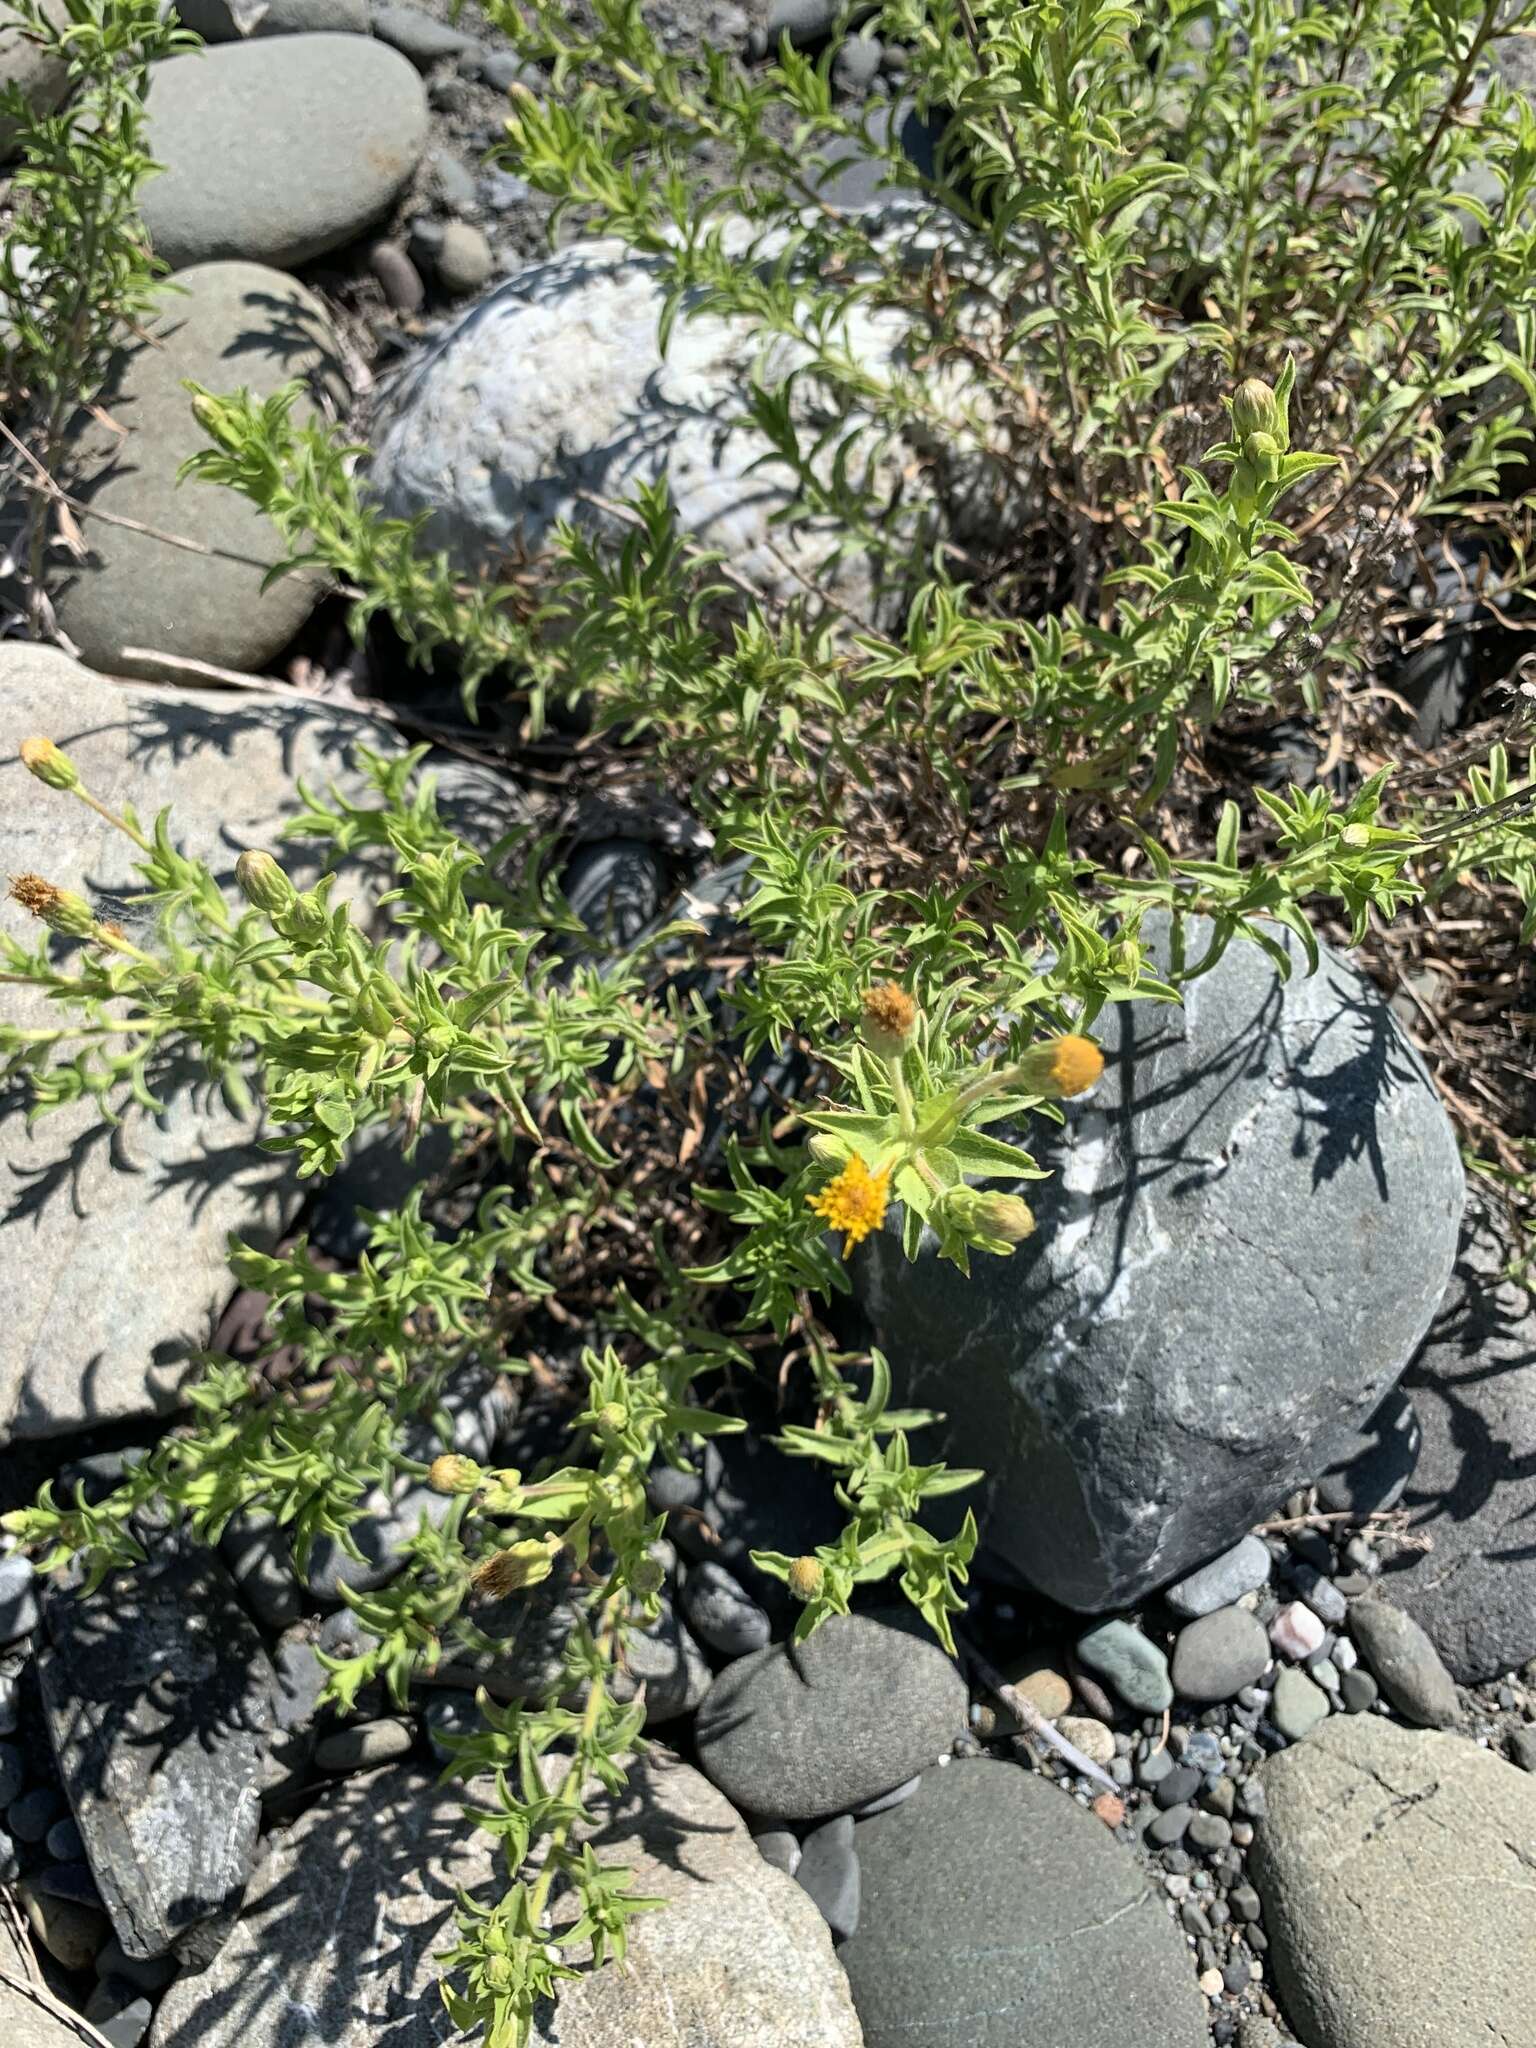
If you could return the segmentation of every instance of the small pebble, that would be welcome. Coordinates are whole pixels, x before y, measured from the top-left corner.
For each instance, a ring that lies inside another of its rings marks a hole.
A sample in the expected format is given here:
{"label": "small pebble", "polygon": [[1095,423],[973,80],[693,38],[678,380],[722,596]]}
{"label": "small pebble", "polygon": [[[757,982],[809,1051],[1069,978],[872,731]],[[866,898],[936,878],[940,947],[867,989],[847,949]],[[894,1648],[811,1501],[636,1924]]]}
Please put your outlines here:
{"label": "small pebble", "polygon": [[1252,1821],[1242,1820],[1234,1820],[1232,1824],[1232,1837],[1234,1846],[1240,1849],[1246,1849],[1252,1845],[1255,1835],[1255,1829]]}
{"label": "small pebble", "polygon": [[1235,1779],[1224,1775],[1218,1779],[1202,1794],[1201,1803],[1210,1812],[1230,1821],[1234,1810],[1237,1790]]}
{"label": "small pebble", "polygon": [[1099,1720],[1080,1716],[1063,1716],[1057,1724],[1059,1733],[1091,1762],[1104,1766],[1109,1765],[1116,1758],[1113,1732]]}
{"label": "small pebble", "polygon": [[0,1645],[31,1633],[38,1626],[39,1612],[35,1591],[36,1571],[29,1558],[14,1552],[0,1557]]}
{"label": "small pebble", "polygon": [[1072,1688],[1067,1679],[1055,1669],[1031,1661],[1016,1671],[1005,1669],[1003,1675],[1022,1696],[1045,1718],[1052,1721],[1069,1712],[1072,1702]]}
{"label": "small pebble", "polygon": [[1168,1873],[1163,1880],[1164,1888],[1170,1898],[1176,1901],[1182,1901],[1188,1897],[1191,1886],[1190,1877],[1184,1873]]}
{"label": "small pebble", "polygon": [[390,1717],[348,1726],[326,1736],[316,1745],[314,1756],[316,1765],[323,1770],[341,1772],[361,1770],[405,1756],[415,1747],[415,1723],[403,1717]]}
{"label": "small pebble", "polygon": [[1139,1630],[1123,1619],[1107,1621],[1077,1640],[1076,1655],[1089,1670],[1107,1681],[1129,1706],[1143,1713],[1160,1714],[1172,1704],[1173,1694],[1166,1656]]}
{"label": "small pebble", "polygon": [[1245,1960],[1234,1960],[1225,1965],[1222,1972],[1224,1988],[1232,1995],[1239,1995],[1246,1990],[1250,1980],[1249,1966]]}
{"label": "small pebble", "polygon": [[[22,1843],[37,1844],[44,1842],[51,1826],[64,1810],[65,1802],[60,1792],[53,1785],[35,1787],[10,1803],[6,1818],[9,1831]],[[0,1750],[0,1775],[4,1769],[4,1752]]]}
{"label": "small pebble", "polygon": [[0,1679],[0,1739],[15,1733],[19,1724],[20,1714],[20,1694],[17,1678],[7,1676]]}
{"label": "small pebble", "polygon": [[1346,1600],[1333,1583],[1312,1565],[1302,1562],[1294,1568],[1293,1581],[1302,1599],[1321,1620],[1333,1627],[1342,1626],[1348,1610]]}
{"label": "small pebble", "polygon": [[1526,1726],[1513,1731],[1509,1739],[1509,1755],[1511,1760],[1526,1771],[1536,1773],[1536,1726]]}
{"label": "small pebble", "polygon": [[1108,1793],[1100,1793],[1090,1801],[1090,1809],[1105,1825],[1112,1829],[1119,1827],[1125,1819],[1126,1807],[1122,1800]]}
{"label": "small pebble", "polygon": [[1147,1830],[1148,1839],[1160,1846],[1171,1846],[1182,1840],[1194,1816],[1192,1808],[1187,1805],[1178,1805],[1157,1813]]}
{"label": "small pebble", "polygon": [[1227,1898],[1232,1911],[1239,1920],[1249,1924],[1257,1922],[1261,1916],[1262,1908],[1258,1893],[1251,1885],[1241,1884],[1233,1888]]}
{"label": "small pebble", "polygon": [[1219,1815],[1198,1810],[1190,1819],[1186,1838],[1202,1851],[1212,1853],[1227,1849],[1232,1843],[1232,1824]]}
{"label": "small pebble", "polygon": [[1155,1788],[1177,1767],[1174,1758],[1165,1746],[1152,1751],[1138,1762],[1136,1768],[1137,1782],[1145,1788]]}
{"label": "small pebble", "polygon": [[1212,1967],[1203,1971],[1198,1980],[1200,1990],[1208,1998],[1213,1999],[1219,1997],[1224,1989],[1224,1979],[1220,1969]]}
{"label": "small pebble", "polygon": [[810,1895],[835,1935],[845,1939],[857,1930],[860,1908],[860,1872],[854,1845],[854,1821],[845,1813],[812,1830],[803,1841],[794,1880]]}
{"label": "small pebble", "polygon": [[1293,1602],[1280,1609],[1270,1626],[1269,1633],[1270,1641],[1280,1653],[1299,1662],[1321,1647],[1326,1634],[1325,1623],[1302,1602]]}
{"label": "small pebble", "polygon": [[1194,1798],[1201,1785],[1201,1773],[1192,1766],[1182,1763],[1169,1771],[1155,1786],[1154,1797],[1157,1806],[1165,1810],[1188,1803]]}
{"label": "small pebble", "polygon": [[1341,1695],[1345,1709],[1348,1713],[1357,1714],[1369,1711],[1376,1703],[1379,1696],[1379,1689],[1375,1680],[1367,1671],[1356,1668],[1342,1674],[1340,1684]]}
{"label": "small pebble", "polygon": [[369,250],[369,268],[383,290],[388,304],[396,311],[414,313],[420,309],[425,300],[425,286],[408,253],[397,243],[388,239],[375,242]]}
{"label": "small pebble", "polygon": [[1330,1660],[1339,1674],[1357,1668],[1359,1662],[1358,1653],[1352,1641],[1347,1637],[1340,1637],[1334,1645],[1330,1653]]}
{"label": "small pebble", "polygon": [[79,1830],[72,1817],[65,1817],[52,1824],[45,1835],[46,1853],[57,1862],[64,1863],[84,1860],[86,1855],[85,1846]]}
{"label": "small pebble", "polygon": [[1276,1686],[1272,1711],[1274,1723],[1279,1732],[1292,1742],[1302,1739],[1329,1714],[1328,1695],[1299,1669],[1289,1668],[1282,1672]]}
{"label": "small pebble", "polygon": [[1242,1813],[1252,1820],[1263,1819],[1267,1813],[1267,1795],[1261,1781],[1255,1777],[1251,1777],[1238,1784],[1237,1804]]}
{"label": "small pebble", "polygon": [[1214,1560],[1165,1589],[1163,1598],[1175,1614],[1193,1620],[1229,1605],[1264,1585],[1270,1576],[1272,1562],[1267,1548],[1260,1538],[1250,1535]]}
{"label": "small pebble", "polygon": [[483,232],[471,223],[455,220],[447,224],[435,261],[438,280],[447,291],[456,295],[467,295],[481,288],[490,277],[494,264],[491,248]]}
{"label": "small pebble", "polygon": [[801,1858],[800,1844],[794,1833],[784,1828],[766,1828],[754,1835],[753,1839],[764,1860],[791,1877],[795,1877]]}

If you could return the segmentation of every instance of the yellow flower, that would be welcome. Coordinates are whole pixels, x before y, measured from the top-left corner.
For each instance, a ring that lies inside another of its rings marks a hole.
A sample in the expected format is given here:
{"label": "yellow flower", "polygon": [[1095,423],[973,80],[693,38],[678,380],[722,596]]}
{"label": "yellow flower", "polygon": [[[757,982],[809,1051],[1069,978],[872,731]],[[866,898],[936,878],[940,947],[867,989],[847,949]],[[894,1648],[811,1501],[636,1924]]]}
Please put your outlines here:
{"label": "yellow flower", "polygon": [[883,1223],[888,1203],[890,1168],[884,1167],[872,1174],[863,1159],[855,1153],[839,1174],[818,1193],[808,1197],[809,1205],[833,1229],[844,1234],[843,1257],[847,1257],[853,1248]]}
{"label": "yellow flower", "polygon": [[1030,1048],[1024,1055],[1019,1068],[1020,1077],[1029,1091],[1046,1099],[1062,1099],[1082,1094],[1094,1086],[1102,1074],[1104,1062],[1100,1049],[1090,1038],[1076,1034],[1067,1034],[1044,1041]]}

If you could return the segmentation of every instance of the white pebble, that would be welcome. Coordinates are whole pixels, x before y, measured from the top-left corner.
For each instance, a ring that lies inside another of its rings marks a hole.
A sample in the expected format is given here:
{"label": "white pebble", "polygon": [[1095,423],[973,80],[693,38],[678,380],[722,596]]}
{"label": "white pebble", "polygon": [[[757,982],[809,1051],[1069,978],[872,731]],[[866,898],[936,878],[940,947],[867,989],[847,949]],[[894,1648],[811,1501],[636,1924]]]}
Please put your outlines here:
{"label": "white pebble", "polygon": [[1302,1602],[1295,1601],[1282,1608],[1271,1623],[1269,1634],[1271,1642],[1278,1651],[1296,1661],[1301,1661],[1322,1647],[1327,1632],[1323,1623],[1315,1613]]}

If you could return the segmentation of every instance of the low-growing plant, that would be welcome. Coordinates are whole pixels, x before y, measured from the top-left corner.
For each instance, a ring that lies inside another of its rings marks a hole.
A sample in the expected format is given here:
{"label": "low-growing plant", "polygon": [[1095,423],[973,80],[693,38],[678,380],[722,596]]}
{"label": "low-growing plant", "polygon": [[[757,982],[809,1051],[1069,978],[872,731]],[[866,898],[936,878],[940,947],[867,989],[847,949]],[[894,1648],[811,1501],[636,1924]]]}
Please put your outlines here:
{"label": "low-growing plant", "polygon": [[[980,1476],[918,1461],[929,1413],[892,1409],[885,1361],[839,1347],[848,1253],[877,1228],[958,1263],[1007,1254],[1029,1234],[1030,1125],[1094,1084],[1104,1007],[1179,996],[1233,944],[1260,944],[1284,975],[1324,915],[1356,937],[1478,875],[1536,916],[1530,793],[1497,747],[1445,803],[1382,767],[1350,784],[1227,795],[1208,750],[1234,716],[1338,706],[1387,649],[1386,599],[1426,520],[1475,527],[1496,557],[1500,601],[1524,588],[1527,507],[1505,488],[1526,452],[1536,350],[1530,210],[1536,119],[1489,62],[1536,7],[1456,0],[1124,8],[1091,0],[886,0],[873,25],[911,54],[907,91],[936,134],[930,170],[833,96],[830,63],[784,46],[752,77],[719,54],[672,55],[631,0],[496,2],[493,14],[556,90],[512,95],[507,151],[572,224],[618,234],[666,283],[664,322],[725,314],[763,341],[766,367],[740,405],[798,487],[783,523],[811,514],[869,560],[878,602],[854,620],[819,599],[767,600],[677,526],[663,479],[558,528],[546,560],[478,581],[373,506],[353,451],[278,395],[190,394],[210,441],[191,472],[242,492],[274,521],[291,559],[346,580],[358,629],[383,613],[416,658],[455,656],[469,698],[516,689],[531,735],[564,702],[690,804],[742,875],[729,968],[690,913],[601,959],[585,951],[534,833],[475,849],[444,824],[416,752],[367,760],[367,797],[305,789],[290,831],[330,863],[384,861],[392,886],[367,910],[291,879],[272,848],[240,857],[237,904],[160,817],[112,816],[50,740],[22,748],[33,774],[127,833],[143,879],[133,937],[53,877],[15,877],[11,895],[73,948],[0,938],[0,975],[51,997],[57,1024],[0,1027],[0,1052],[42,1113],[90,1097],[106,1116],[147,1108],[190,1058],[310,1176],[334,1172],[360,1132],[444,1125],[477,1162],[478,1203],[451,1221],[423,1188],[376,1218],[356,1270],[336,1271],[307,1246],[233,1252],[235,1277],[269,1296],[270,1349],[296,1362],[279,1388],[212,1357],[179,1424],[105,1501],[41,1499],[10,1522],[51,1568],[76,1559],[89,1584],[139,1559],[136,1511],[156,1499],[205,1543],[256,1509],[287,1530],[301,1571],[322,1535],[349,1549],[367,1498],[407,1477],[437,1492],[389,1587],[352,1595],[362,1646],[330,1665],[336,1702],[493,1648],[488,1609],[556,1578],[572,1625],[546,1697],[494,1706],[454,1761],[507,1866],[502,1899],[462,1909],[447,1995],[454,2022],[517,2048],[580,1956],[619,1957],[641,1899],[584,1842],[594,1789],[618,1787],[645,1720],[625,1674],[625,1637],[657,1614],[662,1582],[646,1472],[743,1423],[751,1370],[771,1358],[797,1407],[776,1441],[826,1468],[847,1522],[838,1542],[754,1561],[789,1586],[802,1635],[874,1582],[894,1581],[950,1648],[977,1533],[970,1517],[941,1539],[927,1506]],[[574,1324],[567,1462],[526,1472],[412,1449],[467,1365],[549,1380],[548,1336]],[[857,150],[884,162],[891,205],[862,215],[829,202],[818,166]],[[895,319],[904,345],[876,366],[850,340],[856,314]],[[1169,918],[1172,944],[1154,957],[1142,936],[1150,912]]]}

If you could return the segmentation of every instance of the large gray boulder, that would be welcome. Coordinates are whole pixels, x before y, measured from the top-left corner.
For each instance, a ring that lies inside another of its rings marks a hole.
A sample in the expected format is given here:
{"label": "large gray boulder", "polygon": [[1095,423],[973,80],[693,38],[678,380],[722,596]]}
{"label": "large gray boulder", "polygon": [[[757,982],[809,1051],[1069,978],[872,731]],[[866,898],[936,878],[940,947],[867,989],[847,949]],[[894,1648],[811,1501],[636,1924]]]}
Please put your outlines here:
{"label": "large gray boulder", "polygon": [[[0,88],[18,86],[34,114],[49,114],[63,99],[68,80],[68,66],[25,34],[22,24],[7,10],[0,17]],[[16,122],[0,114],[0,164],[16,153],[19,140]],[[64,26],[70,19],[66,0],[45,0],[44,12],[55,26]]]}
{"label": "large gray boulder", "polygon": [[[227,1234],[270,1247],[300,1198],[288,1157],[260,1150],[260,1129],[235,1117],[219,1095],[189,1074],[164,1074],[165,1114],[132,1113],[114,1133],[88,1103],[64,1108],[28,1128],[26,1090],[17,1082],[0,1089],[0,1437],[52,1437],[85,1425],[173,1408],[189,1356],[209,1341],[213,1320],[230,1293]],[[9,641],[0,645],[0,876],[34,870],[132,918],[121,898],[135,887],[131,844],[83,805],[32,780],[15,754],[24,737],[44,734],[71,752],[90,787],[110,806],[133,805],[147,821],[169,803],[176,842],[207,861],[228,888],[241,849],[275,844],[296,803],[296,778],[361,793],[357,746],[389,751],[397,742],[388,728],[331,706],[290,696],[165,690],[113,684],[52,649]],[[14,984],[0,992],[0,1015],[27,1028],[59,1024],[60,1012],[40,993]],[[463,829],[493,838],[508,826],[511,789],[499,814],[468,785],[454,814]],[[16,903],[0,902],[0,929],[32,946],[42,930]],[[318,873],[319,849],[296,842],[282,856],[298,879]]]}
{"label": "large gray boulder", "polygon": [[[390,516],[426,518],[426,539],[471,569],[546,548],[557,520],[608,524],[590,498],[618,500],[663,475],[671,488],[681,531],[701,546],[722,552],[733,573],[771,596],[800,597],[816,586],[857,611],[869,603],[868,562],[856,553],[830,561],[840,530],[826,522],[770,523],[796,497],[796,480],[756,429],[735,424],[761,351],[762,333],[748,321],[710,314],[678,317],[664,357],[657,336],[666,293],[661,265],[609,239],[578,242],[522,270],[461,320],[391,395],[376,425],[372,474],[375,493]],[[859,313],[850,323],[850,345],[877,375],[895,362],[902,325],[892,314]],[[796,358],[781,344],[770,351],[762,372],[770,384],[784,380]]]}
{"label": "large gray boulder", "polygon": [[174,270],[220,258],[241,258],[291,269],[351,240],[386,213],[409,179],[425,146],[428,113],[424,87],[414,67],[395,50],[360,34],[319,33],[225,43],[153,65],[146,103],[149,151],[165,169],[144,186],[140,209],[155,252]]}
{"label": "large gray boulder", "polygon": [[176,1947],[191,1961],[207,1959],[221,1935],[203,1923],[222,1920],[236,1910],[255,1855],[260,1811],[261,1744],[274,1719],[276,1679],[257,1630],[239,1603],[232,1581],[212,1553],[172,1546],[150,1563],[85,1596],[66,1585],[52,1588],[45,1611],[50,1644],[38,1662],[51,1746],[99,1889],[126,1955],[144,1961]]}
{"label": "large gray boulder", "polygon": [[183,24],[211,44],[263,37],[320,32],[367,34],[370,26],[368,0],[176,0],[176,12]]}
{"label": "large gray boulder", "polygon": [[[452,1940],[454,1896],[461,1890],[482,1907],[501,1895],[508,1880],[493,1840],[464,1821],[462,1788],[438,1786],[429,1773],[403,1766],[353,1778],[317,1802],[286,1832],[272,1836],[231,1939],[208,1970],[175,1983],[157,2013],[148,2048],[292,2048],[310,2040],[338,2048],[436,2048],[455,2035],[442,2006],[436,1955]],[[564,1986],[557,2013],[535,2021],[538,2048],[762,2048],[861,2048],[858,2024],[824,1924],[808,1896],[760,1857],[739,1818],[697,1773],[659,1750],[634,1765],[629,1790],[618,1799],[591,1794],[596,1829],[583,1832],[601,1858],[629,1867],[635,1890],[669,1903],[631,1923],[628,1962]],[[571,1918],[569,1895],[555,1909]]]}
{"label": "large gray boulder", "polygon": [[1413,1532],[1430,1538],[1430,1550],[1399,1549],[1387,1558],[1389,1596],[1424,1627],[1453,1676],[1463,1684],[1479,1683],[1514,1670],[1536,1656],[1536,1309],[1528,1288],[1503,1276],[1516,1251],[1488,1203],[1469,1202],[1462,1247],[1446,1306],[1404,1381],[1418,1424],[1418,1455],[1401,1497]]}
{"label": "large gray boulder", "polygon": [[1312,2048],[1536,2048],[1536,1778],[1459,1735],[1404,1730],[1376,1716],[1335,1716],[1304,1742],[1265,1763],[1260,1776],[1268,1804],[1251,1857],[1284,2012]]}
{"label": "large gray boulder", "polygon": [[870,2048],[1059,2048],[1206,2048],[1209,2034],[1193,1961],[1159,1894],[1125,1846],[1056,1786],[1001,1762],[977,1759],[928,1773],[914,1796],[855,1827],[862,1890],[859,1929],[839,1950]]}
{"label": "large gray boulder", "polygon": [[[120,674],[187,680],[187,672],[152,659],[155,653],[247,671],[258,669],[283,648],[308,617],[325,585],[314,573],[288,576],[263,591],[263,577],[287,553],[274,526],[250,501],[229,488],[178,479],[179,467],[209,439],[193,416],[189,380],[221,393],[244,387],[261,399],[294,378],[308,380],[312,393],[295,411],[300,422],[316,413],[316,400],[342,401],[344,386],[335,335],[321,303],[295,280],[259,264],[220,261],[185,271],[143,335],[114,357],[101,401],[106,416],[81,413],[72,428],[68,464],[84,500],[104,517],[81,516],[87,557],[62,565],[54,594],[58,621],[88,664]],[[161,535],[191,539],[191,549]]]}
{"label": "large gray boulder", "polygon": [[[1064,1130],[1040,1120],[1026,1135],[1053,1178],[1024,1184],[1039,1230],[1009,1259],[974,1254],[971,1279],[925,1250],[914,1266],[901,1257],[895,1216],[855,1257],[856,1289],[898,1377],[900,1399],[947,1411],[950,1422],[923,1451],[989,1474],[978,1504],[988,1542],[1041,1590],[1080,1612],[1125,1605],[1222,1551],[1296,1486],[1317,1478],[1402,1372],[1432,1319],[1451,1270],[1464,1188],[1455,1135],[1426,1072],[1377,991],[1357,968],[1330,952],[1309,978],[1299,941],[1283,933],[1294,967],[1284,984],[1260,948],[1235,942],[1214,969],[1188,985],[1182,1010],[1143,1001],[1108,1008],[1098,1022],[1107,1068],[1094,1097],[1067,1106]],[[1188,958],[1198,959],[1206,938],[1203,920],[1190,920]],[[1160,917],[1147,934],[1165,950],[1168,924]]]}

